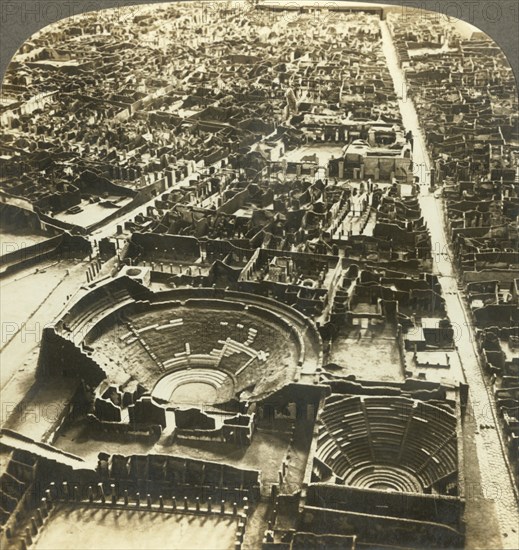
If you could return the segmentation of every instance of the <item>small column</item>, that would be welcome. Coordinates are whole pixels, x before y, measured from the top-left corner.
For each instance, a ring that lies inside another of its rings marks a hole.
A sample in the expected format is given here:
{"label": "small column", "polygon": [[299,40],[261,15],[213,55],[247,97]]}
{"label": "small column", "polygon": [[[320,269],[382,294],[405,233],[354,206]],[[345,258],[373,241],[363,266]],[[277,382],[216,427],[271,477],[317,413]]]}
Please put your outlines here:
{"label": "small column", "polygon": [[186,496],[184,496],[184,510],[187,511],[188,509],[188,500]]}
{"label": "small column", "polygon": [[225,513],[225,500],[221,500],[220,507],[220,513],[223,514]]}
{"label": "small column", "polygon": [[147,508],[149,508],[149,510],[152,506],[152,502],[151,495],[148,493],[146,497],[147,501]]}
{"label": "small column", "polygon": [[99,482],[98,484],[99,496],[100,499],[103,504],[106,502],[105,494],[104,491],[104,487],[102,482]]}
{"label": "small column", "polygon": [[140,505],[140,494],[138,491],[135,496],[136,500],[136,507],[139,507]]}
{"label": "small column", "polygon": [[42,505],[41,507],[44,518],[45,517],[48,515],[52,507],[51,503],[46,499],[48,498],[43,497],[41,500]]}
{"label": "small column", "polygon": [[114,483],[110,484],[111,492],[111,501],[112,505],[114,505],[118,502],[117,501],[116,487]]}
{"label": "small column", "polygon": [[164,508],[164,503],[163,496],[161,495],[159,495],[159,507],[162,511]]}
{"label": "small column", "polygon": [[123,495],[124,500],[124,504],[127,506],[129,502],[128,491],[129,490],[124,490]]}
{"label": "small column", "polygon": [[174,495],[172,498],[172,507],[173,511],[176,511],[177,509],[176,497]]}
{"label": "small column", "polygon": [[241,521],[239,521],[237,536],[240,543],[243,543],[244,532],[245,528],[245,524]]}
{"label": "small column", "polygon": [[208,497],[207,502],[207,510],[210,514],[212,511],[212,498],[210,497]]}

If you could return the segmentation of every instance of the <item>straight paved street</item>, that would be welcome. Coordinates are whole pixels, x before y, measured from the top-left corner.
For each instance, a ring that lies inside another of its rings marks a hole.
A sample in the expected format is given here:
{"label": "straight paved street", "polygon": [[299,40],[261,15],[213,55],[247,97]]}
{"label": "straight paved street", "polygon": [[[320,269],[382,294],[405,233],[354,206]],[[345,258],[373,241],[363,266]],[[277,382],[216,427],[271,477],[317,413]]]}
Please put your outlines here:
{"label": "straight paved street", "polygon": [[[56,419],[57,411],[65,407],[65,399],[74,388],[65,381],[53,390],[50,386],[44,385],[36,392],[27,395],[34,384],[40,343],[44,327],[51,325],[56,316],[63,308],[69,297],[75,294],[80,286],[86,282],[85,271],[88,264],[83,261],[63,260],[35,268],[31,268],[15,274],[2,281],[0,288],[2,307],[2,318],[0,384],[1,393],[0,412],[0,427],[8,427],[37,440],[43,439]],[[15,411],[15,406],[23,400],[24,396],[30,398],[19,411]]]}
{"label": "straight paved street", "polygon": [[[414,138],[413,158],[416,168],[415,175],[420,178],[420,192],[419,199],[423,215],[431,234],[434,270],[438,275],[446,305],[447,312],[457,334],[457,345],[466,381],[470,387],[470,399],[476,427],[475,441],[481,476],[481,487],[477,489],[485,499],[493,503],[501,537],[501,548],[519,548],[519,515],[516,491],[505,455],[494,399],[483,374],[474,340],[474,332],[457,285],[456,273],[444,228],[441,201],[437,199],[429,192],[430,174],[430,162],[418,119],[413,103],[407,95],[405,77],[397,61],[396,51],[386,23],[381,21],[382,35],[388,66],[395,85],[395,89],[401,98],[399,102],[405,128],[412,131]],[[467,494],[467,512],[469,510],[473,494]],[[492,428],[476,429],[488,425]],[[469,478],[466,485],[470,487],[471,480]],[[489,531],[493,528],[488,524]]]}

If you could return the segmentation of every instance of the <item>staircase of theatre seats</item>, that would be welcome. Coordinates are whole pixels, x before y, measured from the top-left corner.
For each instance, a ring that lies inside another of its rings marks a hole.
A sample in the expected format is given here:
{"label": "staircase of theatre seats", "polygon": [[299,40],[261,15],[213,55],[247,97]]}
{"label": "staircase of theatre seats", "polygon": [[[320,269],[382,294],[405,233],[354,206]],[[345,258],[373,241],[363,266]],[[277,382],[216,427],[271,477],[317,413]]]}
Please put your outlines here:
{"label": "staircase of theatre seats", "polygon": [[[223,312],[203,312],[199,309],[182,309],[147,312],[143,315],[125,315],[127,331],[119,337],[118,344],[129,355],[127,364],[140,369],[143,364],[155,364],[160,372],[167,373],[156,385],[153,391],[154,397],[168,402],[178,387],[187,384],[204,384],[212,386],[217,393],[216,402],[223,402],[231,398],[235,392],[256,382],[264,373],[263,367],[270,356],[269,347],[276,353],[284,352],[285,347],[258,325],[257,330],[248,319],[237,317],[233,311],[224,317],[229,321],[220,321]],[[207,313],[215,315],[213,322],[207,322]],[[204,330],[199,327],[204,322]]]}
{"label": "staircase of theatre seats", "polygon": [[[174,353],[185,351],[185,344],[190,343],[191,353],[208,354],[215,348],[221,348],[224,341],[228,338],[232,338],[238,341],[247,339],[247,332],[244,327],[242,335],[236,327],[243,319],[239,312],[227,311],[206,311],[183,309],[176,319],[174,310],[167,310],[132,318],[132,323],[138,333],[143,337],[163,361],[172,356],[170,346],[175,345],[180,346]],[[226,322],[221,322],[224,317]]]}
{"label": "staircase of theatre seats", "polygon": [[403,397],[348,396],[338,400],[336,395],[329,397],[321,413],[317,445],[316,457],[328,466],[350,486],[379,489],[385,488],[405,492],[428,492],[443,480],[455,477],[458,467],[457,458],[456,417],[442,408],[422,402]]}
{"label": "staircase of theatre seats", "polygon": [[284,350],[284,343],[277,343],[270,333],[253,327],[237,314],[232,312],[224,317],[230,321],[221,322],[221,312],[217,312],[217,318],[211,323],[211,311],[203,314],[198,310],[187,311],[183,310],[180,317],[171,319],[172,311],[156,312],[141,317],[129,316],[131,330],[120,337],[120,346],[132,350],[131,362],[141,361],[151,354],[156,357],[155,362],[164,370],[188,365],[218,368],[234,373],[241,372],[243,368],[254,367],[265,362],[270,356],[270,349],[279,352]]}

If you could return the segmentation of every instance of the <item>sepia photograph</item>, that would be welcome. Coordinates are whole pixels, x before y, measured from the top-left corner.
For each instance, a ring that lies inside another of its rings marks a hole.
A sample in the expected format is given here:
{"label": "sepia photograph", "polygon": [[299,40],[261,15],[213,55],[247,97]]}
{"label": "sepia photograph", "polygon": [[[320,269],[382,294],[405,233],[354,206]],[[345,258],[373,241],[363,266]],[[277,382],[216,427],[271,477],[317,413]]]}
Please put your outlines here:
{"label": "sepia photograph", "polygon": [[[1,1],[2,35],[11,37],[26,25],[6,59],[0,93],[0,549],[5,550],[292,550],[519,549],[519,129],[517,59],[498,42],[497,28],[519,29],[519,5],[514,2],[405,2],[388,4],[345,0],[216,0],[141,2]],[[476,11],[494,31],[491,37],[476,21]]]}

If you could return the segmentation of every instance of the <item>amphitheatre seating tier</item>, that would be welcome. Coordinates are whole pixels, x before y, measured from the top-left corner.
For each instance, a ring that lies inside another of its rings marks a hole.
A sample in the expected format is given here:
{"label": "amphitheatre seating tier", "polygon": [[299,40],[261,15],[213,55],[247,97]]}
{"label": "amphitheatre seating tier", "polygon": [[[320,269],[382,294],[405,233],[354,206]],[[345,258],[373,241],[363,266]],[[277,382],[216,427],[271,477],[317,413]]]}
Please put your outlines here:
{"label": "amphitheatre seating tier", "polygon": [[109,295],[101,295],[92,303],[91,307],[82,311],[78,316],[73,318],[70,323],[69,326],[72,332],[78,332],[85,324],[110,307],[114,303]]}
{"label": "amphitheatre seating tier", "polygon": [[405,469],[387,465],[368,465],[351,471],[345,478],[345,485],[353,486],[359,488],[375,488],[379,487],[385,489],[390,488],[400,492],[405,492],[418,493],[422,492],[422,487],[420,482],[417,477]]}
{"label": "amphitheatre seating tier", "polygon": [[[154,310],[144,314],[130,316],[130,321],[139,337],[156,355],[159,361],[169,368],[181,354],[196,355],[206,355],[219,360],[223,367],[234,372],[238,370],[251,359],[258,356],[266,361],[271,353],[279,355],[284,352],[284,344],[288,338],[293,348],[297,348],[297,342],[281,322],[279,327],[261,325],[261,319],[251,315],[244,319],[242,312],[225,310],[191,309],[184,307],[172,309]],[[124,343],[133,344],[132,337],[126,333],[121,340],[124,350]],[[253,343],[247,344],[250,330],[256,330]]]}
{"label": "amphitheatre seating tier", "polygon": [[428,491],[440,480],[455,473],[457,469],[456,417],[442,408],[403,397],[350,396],[339,399],[332,395],[325,404],[320,416],[321,423],[318,434],[316,457],[330,467],[337,476],[344,478],[346,485],[368,488],[385,486],[389,489],[401,491],[422,492]]}
{"label": "amphitheatre seating tier", "polygon": [[114,280],[107,284],[95,288],[83,296],[73,305],[57,323],[56,328],[70,339],[77,343],[84,341],[92,330],[100,321],[126,305],[134,303],[134,298],[132,294],[135,283],[127,278],[123,277]]}

